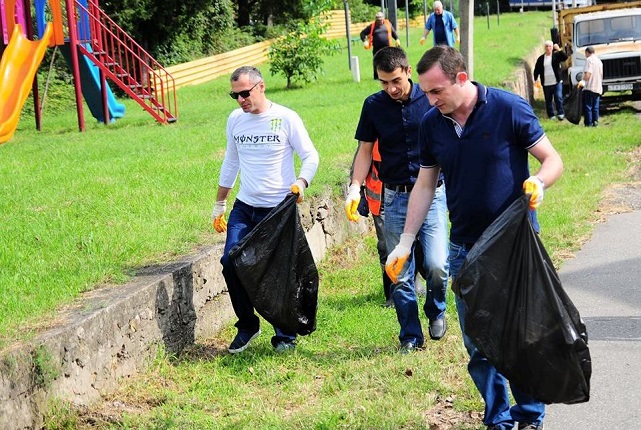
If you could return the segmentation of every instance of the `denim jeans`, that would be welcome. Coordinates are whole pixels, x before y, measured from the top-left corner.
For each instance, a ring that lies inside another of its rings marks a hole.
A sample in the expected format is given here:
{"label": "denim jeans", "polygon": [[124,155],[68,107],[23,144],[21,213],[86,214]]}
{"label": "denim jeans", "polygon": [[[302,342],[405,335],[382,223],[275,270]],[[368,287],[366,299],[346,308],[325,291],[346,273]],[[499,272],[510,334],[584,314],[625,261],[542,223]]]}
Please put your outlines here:
{"label": "denim jeans", "polygon": [[593,126],[595,122],[598,122],[599,118],[600,99],[601,95],[597,93],[587,90],[583,90],[582,94],[584,121],[585,126]]}
{"label": "denim jeans", "polygon": [[[477,388],[485,402],[484,424],[488,426],[493,425],[502,430],[512,429],[515,422],[541,424],[545,415],[545,404],[537,401],[514,386],[509,386],[516,402],[515,406],[510,407],[510,402],[508,388],[508,381],[489,362],[474,345],[472,341],[465,333],[465,307],[461,298],[457,296],[456,303],[464,344],[470,357],[468,364],[468,371]],[[465,245],[450,243],[449,256],[450,275],[455,279],[462,265],[469,250]]]}
{"label": "denim jeans", "polygon": [[563,105],[562,82],[559,82],[555,85],[543,86],[544,95],[546,111],[549,118],[553,118],[555,115],[554,110],[555,106],[557,115],[564,115]]}
{"label": "denim jeans", "polygon": [[[223,268],[222,272],[226,283],[233,308],[238,320],[235,326],[241,331],[253,333],[259,330],[259,317],[254,313],[254,307],[245,289],[242,285],[237,275],[232,261],[229,256],[229,251],[250,232],[262,220],[266,217],[273,208],[255,208],[240,201],[236,200],[228,218],[227,233],[226,241],[221,261]],[[296,334],[286,333],[274,326],[276,335],[271,339],[274,346],[281,341],[292,341],[296,339]]]}
{"label": "denim jeans", "polygon": [[[417,235],[424,252],[424,262],[414,262],[414,249],[398,279],[398,283],[393,285],[393,298],[400,327],[399,341],[403,344],[410,341],[421,347],[424,342],[424,338],[419,317],[417,297],[415,291],[416,264],[422,264],[425,269],[427,293],[425,304],[423,308],[426,316],[431,321],[444,318],[446,307],[446,295],[448,276],[447,253],[447,211],[445,189],[445,185],[441,185],[436,191],[430,210]],[[384,196],[385,208],[385,220],[384,224],[386,243],[389,254],[399,242],[405,223],[410,193],[393,191],[386,188]]]}

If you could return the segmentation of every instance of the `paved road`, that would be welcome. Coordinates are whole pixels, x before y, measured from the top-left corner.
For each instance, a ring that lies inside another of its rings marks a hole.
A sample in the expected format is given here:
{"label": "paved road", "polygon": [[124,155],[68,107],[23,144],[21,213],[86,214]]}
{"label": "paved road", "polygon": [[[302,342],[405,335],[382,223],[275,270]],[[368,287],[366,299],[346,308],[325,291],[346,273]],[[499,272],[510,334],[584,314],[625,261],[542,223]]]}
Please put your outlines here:
{"label": "paved road", "polygon": [[632,212],[614,215],[597,226],[592,237],[577,254],[575,259],[565,263],[559,272],[562,283],[586,323],[592,360],[591,397],[590,402],[574,405],[552,405],[548,407],[545,430],[576,430],[581,429],[596,430],[641,429],[641,210],[637,209]]}

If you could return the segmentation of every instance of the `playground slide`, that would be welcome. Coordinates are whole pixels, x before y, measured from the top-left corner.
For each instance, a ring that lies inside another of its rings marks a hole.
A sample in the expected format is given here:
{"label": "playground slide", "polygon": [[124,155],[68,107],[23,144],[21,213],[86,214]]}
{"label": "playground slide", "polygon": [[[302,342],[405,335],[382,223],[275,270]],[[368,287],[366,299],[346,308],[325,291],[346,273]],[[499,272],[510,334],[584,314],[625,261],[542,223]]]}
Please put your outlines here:
{"label": "playground slide", "polygon": [[14,134],[18,124],[22,108],[31,90],[34,77],[43,58],[53,31],[52,25],[48,24],[43,37],[38,41],[32,41],[24,36],[20,25],[15,25],[10,41],[5,50],[0,63],[0,144],[9,140]]}
{"label": "playground slide", "polygon": [[[100,122],[104,122],[104,112],[102,102],[100,70],[89,58],[78,52],[79,60],[80,77],[83,96],[92,115]],[[115,119],[123,117],[125,112],[125,105],[118,103],[109,85],[107,83],[107,99],[110,122],[114,122]],[[61,46],[61,50],[71,69],[71,56],[69,42]]]}

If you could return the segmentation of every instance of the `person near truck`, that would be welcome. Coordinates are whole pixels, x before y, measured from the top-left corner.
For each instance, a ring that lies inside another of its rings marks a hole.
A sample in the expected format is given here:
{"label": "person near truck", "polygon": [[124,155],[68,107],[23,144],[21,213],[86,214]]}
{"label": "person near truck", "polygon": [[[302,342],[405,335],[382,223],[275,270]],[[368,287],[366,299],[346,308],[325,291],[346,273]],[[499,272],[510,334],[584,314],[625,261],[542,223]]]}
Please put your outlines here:
{"label": "person near truck", "polygon": [[584,125],[587,127],[598,127],[600,99],[603,92],[603,66],[602,62],[595,53],[594,47],[588,46],[585,50],[586,61],[582,80],[577,84],[583,88],[582,95],[584,119]]}
{"label": "person near truck", "polygon": [[[376,12],[375,21],[362,30],[360,34],[360,38],[363,42],[365,49],[371,49],[374,57],[378,51],[387,46],[400,46],[400,41],[393,26],[389,20],[385,18],[383,12]],[[376,67],[374,67],[373,70],[374,79],[377,80],[378,78]]]}
{"label": "person near truck", "polygon": [[561,70],[561,63],[568,58],[558,45],[550,40],[544,42],[545,52],[537,59],[533,73],[535,82],[539,77],[543,90],[547,115],[551,119],[555,118],[555,107],[556,109],[556,118],[561,122],[565,117],[563,107],[563,102]]}

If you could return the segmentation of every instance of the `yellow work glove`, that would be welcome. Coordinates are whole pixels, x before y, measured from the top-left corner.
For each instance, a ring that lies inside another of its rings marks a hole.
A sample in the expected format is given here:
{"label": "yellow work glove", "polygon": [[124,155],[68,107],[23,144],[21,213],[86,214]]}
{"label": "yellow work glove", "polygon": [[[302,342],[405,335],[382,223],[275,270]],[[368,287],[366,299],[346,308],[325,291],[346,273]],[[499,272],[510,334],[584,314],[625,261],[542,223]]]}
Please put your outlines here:
{"label": "yellow work glove", "polygon": [[226,202],[225,200],[221,201],[216,201],[212,214],[212,223],[216,232],[221,233],[227,231],[227,221],[225,220]]}
{"label": "yellow work glove", "polygon": [[577,87],[580,88],[584,88],[585,86],[585,82],[584,80],[580,80],[577,84]]}
{"label": "yellow work glove", "polygon": [[408,233],[401,234],[399,243],[389,255],[388,255],[385,266],[385,271],[394,284],[398,282],[398,278],[411,254],[411,249],[415,239],[415,235]]}
{"label": "yellow work glove", "polygon": [[399,39],[396,39],[395,42],[396,47],[401,47],[401,43]]}
{"label": "yellow work glove", "polygon": [[351,184],[348,189],[348,192],[345,203],[345,210],[348,220],[354,222],[358,222],[359,216],[357,210],[360,200],[360,186],[356,184]]}
{"label": "yellow work glove", "polygon": [[364,49],[369,50],[371,47],[369,40],[365,40],[363,43],[363,45]]}
{"label": "yellow work glove", "polygon": [[523,186],[524,193],[530,195],[530,199],[529,208],[533,210],[538,208],[543,199],[544,193],[544,184],[542,180],[535,176],[531,176],[526,180],[524,181]]}
{"label": "yellow work glove", "polygon": [[425,41],[425,37],[421,37],[420,41],[419,42],[420,45],[424,45]]}
{"label": "yellow work glove", "polygon": [[303,201],[304,195],[304,191],[306,187],[306,185],[305,181],[301,179],[297,179],[295,183],[291,185],[290,189],[293,194],[297,194],[298,196],[297,203],[301,203]]}

